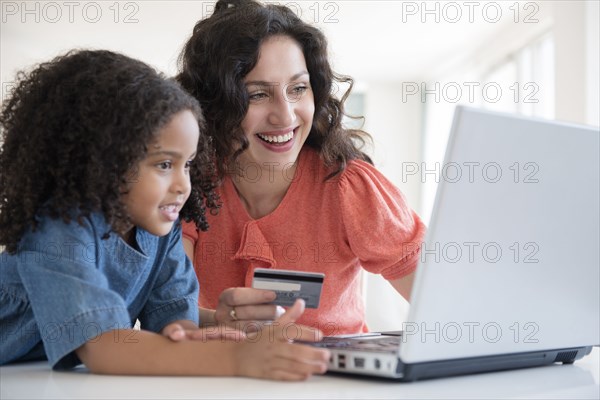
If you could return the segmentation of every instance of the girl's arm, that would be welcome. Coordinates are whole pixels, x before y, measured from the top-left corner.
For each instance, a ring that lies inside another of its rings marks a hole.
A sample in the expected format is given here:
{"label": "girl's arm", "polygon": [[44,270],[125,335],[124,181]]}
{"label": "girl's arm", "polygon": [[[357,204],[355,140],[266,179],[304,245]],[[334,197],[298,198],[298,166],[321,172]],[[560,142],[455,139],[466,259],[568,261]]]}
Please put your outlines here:
{"label": "girl's arm", "polygon": [[[91,340],[76,350],[77,357],[94,373],[125,375],[180,375],[243,376],[284,380],[298,380],[305,379],[315,373],[325,372],[329,356],[329,351],[304,345],[290,343],[290,339],[309,341],[320,340],[322,334],[317,330],[305,326],[295,325],[293,330],[288,328],[303,313],[304,303],[299,301],[274,323],[253,334],[248,339],[228,341],[216,340],[190,340],[175,342],[164,336],[147,331],[123,330],[108,331]],[[294,338],[286,337],[288,331],[294,334]]]}
{"label": "girl's arm", "polygon": [[256,324],[252,327],[248,327],[245,329],[239,329],[242,327],[234,327],[238,329],[233,329],[228,326],[215,324],[199,327],[192,321],[187,320],[178,320],[170,323],[162,329],[161,334],[167,337],[173,341],[192,340],[199,340],[206,341],[212,339],[241,340],[246,338],[246,333],[251,332],[256,332],[260,327]]}
{"label": "girl's arm", "polygon": [[174,342],[161,335],[146,331],[138,331],[127,329],[106,332],[87,342],[76,350],[77,357],[94,373],[120,375],[235,375],[234,347],[237,343],[215,341],[206,343],[191,341]]}

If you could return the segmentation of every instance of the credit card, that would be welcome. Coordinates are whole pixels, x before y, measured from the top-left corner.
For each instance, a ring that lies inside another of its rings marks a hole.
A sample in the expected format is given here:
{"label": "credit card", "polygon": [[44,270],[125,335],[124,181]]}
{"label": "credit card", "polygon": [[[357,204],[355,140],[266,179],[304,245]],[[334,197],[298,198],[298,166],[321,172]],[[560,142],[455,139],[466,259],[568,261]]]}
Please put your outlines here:
{"label": "credit card", "polygon": [[276,292],[277,296],[273,304],[284,306],[292,306],[296,299],[300,298],[304,300],[307,308],[318,308],[320,300],[320,296],[325,275],[321,273],[313,273],[285,270],[257,268],[254,272],[252,288],[271,290]]}

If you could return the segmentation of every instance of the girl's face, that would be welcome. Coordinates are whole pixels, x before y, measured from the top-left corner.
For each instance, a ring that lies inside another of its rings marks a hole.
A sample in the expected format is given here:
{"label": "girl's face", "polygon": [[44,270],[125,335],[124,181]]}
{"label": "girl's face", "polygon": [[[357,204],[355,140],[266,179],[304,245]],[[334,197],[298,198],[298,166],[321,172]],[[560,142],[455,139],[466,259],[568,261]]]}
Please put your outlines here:
{"label": "girl's face", "polygon": [[[121,200],[125,206],[134,225],[143,229],[157,236],[163,236],[169,233],[191,191],[189,172],[189,165],[195,156],[199,138],[199,130],[197,121],[192,112],[187,110],[175,114],[171,121],[160,130],[156,140],[148,145],[148,152],[146,156],[132,173],[127,193],[123,195]],[[133,228],[122,236],[131,244],[134,232]]]}
{"label": "girl's face", "polygon": [[249,148],[238,158],[243,164],[258,163],[260,168],[283,169],[296,161],[299,153],[311,130],[315,107],[308,71],[302,50],[296,41],[287,36],[275,36],[268,39],[261,45],[259,58],[257,64],[244,79],[250,99],[248,110],[241,124],[243,130],[249,142]]}

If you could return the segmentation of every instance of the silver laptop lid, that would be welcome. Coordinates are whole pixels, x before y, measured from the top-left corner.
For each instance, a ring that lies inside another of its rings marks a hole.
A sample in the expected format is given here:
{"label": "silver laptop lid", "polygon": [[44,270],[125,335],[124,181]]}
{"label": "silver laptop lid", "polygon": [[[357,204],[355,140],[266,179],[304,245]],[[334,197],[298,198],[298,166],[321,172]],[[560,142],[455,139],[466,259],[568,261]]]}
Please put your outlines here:
{"label": "silver laptop lid", "polygon": [[599,129],[513,116],[461,107],[457,107],[444,163],[440,168],[440,180],[426,242],[423,246],[404,335],[399,355],[404,362],[418,362],[600,344],[599,201]]}

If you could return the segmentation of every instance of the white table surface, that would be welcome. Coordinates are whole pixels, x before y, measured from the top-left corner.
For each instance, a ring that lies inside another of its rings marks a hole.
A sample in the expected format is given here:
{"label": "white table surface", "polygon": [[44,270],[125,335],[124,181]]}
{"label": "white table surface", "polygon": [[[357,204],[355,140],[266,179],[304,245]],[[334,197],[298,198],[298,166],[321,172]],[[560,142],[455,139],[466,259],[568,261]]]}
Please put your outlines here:
{"label": "white table surface", "polygon": [[313,377],[303,382],[278,382],[245,378],[175,377],[133,377],[93,375],[83,368],[68,372],[53,372],[45,362],[18,364],[0,367],[0,399],[162,399],[221,398],[272,398],[279,399],[312,398],[456,398],[464,399],[478,398],[553,398],[576,399],[600,399],[600,349],[596,346],[590,355],[572,365],[555,364],[550,366],[526,369],[404,383],[389,382],[351,378],[329,375]]}

